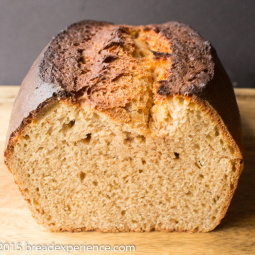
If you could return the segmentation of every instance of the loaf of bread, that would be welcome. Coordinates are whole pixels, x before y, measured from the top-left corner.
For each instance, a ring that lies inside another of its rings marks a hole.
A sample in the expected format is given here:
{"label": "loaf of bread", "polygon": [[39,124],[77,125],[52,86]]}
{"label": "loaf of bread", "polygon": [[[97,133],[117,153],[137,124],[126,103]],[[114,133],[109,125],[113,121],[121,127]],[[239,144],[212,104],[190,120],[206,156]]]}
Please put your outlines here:
{"label": "loaf of bread", "polygon": [[103,22],[83,21],[72,25],[56,36],[43,51],[33,65],[22,84],[14,105],[11,117],[5,151],[5,162],[24,196],[36,221],[52,231],[81,231],[96,230],[106,232],[133,231],[174,231],[205,232],[214,229],[225,215],[237,185],[243,166],[243,158],[241,148],[241,128],[239,112],[231,83],[219,60],[213,47],[188,26],[175,22],[156,25],[137,26],[119,25]]}

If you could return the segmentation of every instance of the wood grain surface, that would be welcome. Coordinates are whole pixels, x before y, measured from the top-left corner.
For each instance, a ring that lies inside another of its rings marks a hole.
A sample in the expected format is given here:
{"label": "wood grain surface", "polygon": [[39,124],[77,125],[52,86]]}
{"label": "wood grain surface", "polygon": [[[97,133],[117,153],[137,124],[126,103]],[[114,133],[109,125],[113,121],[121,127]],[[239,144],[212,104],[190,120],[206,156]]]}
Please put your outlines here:
{"label": "wood grain surface", "polygon": [[215,230],[209,233],[162,233],[158,232],[142,233],[103,233],[93,232],[71,233],[66,232],[62,233],[53,233],[49,232],[35,222],[31,216],[26,204],[13,181],[12,175],[8,171],[3,162],[3,153],[5,138],[12,106],[18,91],[19,87],[11,86],[0,86],[0,250],[1,244],[7,242],[16,244],[21,241],[22,251],[0,251],[0,255],[3,254],[67,254],[67,251],[59,252],[25,251],[25,242],[32,244],[50,244],[54,242],[61,245],[68,244],[74,245],[77,244],[107,244],[111,245],[118,244],[132,244],[136,246],[136,252],[83,252],[73,251],[68,254],[161,254],[255,254],[255,142],[255,90],[249,89],[235,89],[243,124],[245,167],[239,182],[239,184],[226,216]]}

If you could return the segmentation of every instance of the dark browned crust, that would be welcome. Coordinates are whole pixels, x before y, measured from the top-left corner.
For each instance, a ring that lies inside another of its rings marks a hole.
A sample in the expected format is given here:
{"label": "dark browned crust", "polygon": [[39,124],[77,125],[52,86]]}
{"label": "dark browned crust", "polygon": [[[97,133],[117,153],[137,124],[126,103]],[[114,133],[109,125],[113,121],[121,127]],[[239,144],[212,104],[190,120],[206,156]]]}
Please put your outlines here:
{"label": "dark browned crust", "polygon": [[[25,126],[32,122],[36,116],[46,107],[59,100],[71,100],[74,104],[77,98],[85,93],[89,93],[94,84],[105,79],[105,69],[116,58],[117,52],[108,55],[99,53],[113,45],[125,45],[123,35],[129,26],[119,26],[104,22],[83,21],[72,25],[54,38],[34,63],[22,84],[14,105],[7,135],[5,154],[6,158]],[[148,31],[152,30],[169,40],[172,52],[168,53],[153,51],[154,59],[163,57],[171,59],[172,65],[167,79],[159,81],[157,92],[158,96],[165,97],[169,95],[180,95],[191,98],[200,105],[206,108],[216,124],[220,125],[225,135],[237,152],[237,178],[225,207],[222,212],[222,217],[224,216],[234,193],[240,175],[243,168],[243,160],[241,152],[241,143],[242,139],[240,117],[235,97],[231,83],[214,50],[209,42],[203,40],[196,32],[186,25],[175,22],[171,22],[161,25],[149,25],[142,28]],[[93,52],[96,64],[92,66],[93,70],[86,70],[85,60],[82,55],[82,51],[94,40],[98,45],[98,51]],[[79,75],[90,71],[88,79],[79,80]],[[122,71],[109,77],[115,79],[126,74]]]}
{"label": "dark browned crust", "polygon": [[82,51],[88,47],[88,42],[94,39],[97,33],[100,33],[103,38],[107,31],[107,27],[112,24],[104,22],[88,21],[83,21],[78,23],[73,24],[65,30],[57,35],[51,42],[44,54],[44,56],[39,66],[39,73],[41,79],[45,82],[50,83],[57,84],[67,91],[77,91],[80,89],[77,80],[79,75],[87,71],[80,65],[83,61]]}

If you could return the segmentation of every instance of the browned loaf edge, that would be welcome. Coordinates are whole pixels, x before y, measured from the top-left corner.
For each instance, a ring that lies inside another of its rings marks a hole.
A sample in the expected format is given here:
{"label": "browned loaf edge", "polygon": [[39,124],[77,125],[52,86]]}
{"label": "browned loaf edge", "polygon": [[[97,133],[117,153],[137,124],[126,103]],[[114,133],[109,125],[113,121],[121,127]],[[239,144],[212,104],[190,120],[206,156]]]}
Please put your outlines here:
{"label": "browned loaf edge", "polygon": [[[119,56],[105,53],[104,49],[117,45],[123,45],[123,35],[132,26],[120,25],[114,25],[110,23],[90,21],[82,21],[72,25],[57,35],[43,51],[33,65],[24,80],[14,104],[7,134],[5,153],[5,160],[25,126],[29,124],[42,109],[51,103],[58,100],[67,100],[75,103],[81,95],[86,95],[86,100],[90,101],[93,107],[107,111],[110,107],[108,102],[100,102],[93,98],[93,90],[107,89],[107,81],[104,88],[97,86],[98,82],[108,78],[109,72],[108,65]],[[161,52],[153,52],[155,58],[162,56],[171,58],[171,65],[167,79],[158,81],[158,87],[156,93],[159,99],[171,95],[182,95],[197,103],[210,114],[211,118],[219,127],[235,150],[235,156],[239,162],[237,171],[241,174],[243,167],[241,124],[240,115],[231,83],[214,49],[208,41],[204,41],[195,31],[188,26],[177,22],[170,22],[160,25],[149,25],[138,28],[148,31],[152,31],[170,41],[171,53]],[[82,53],[85,47],[91,47],[91,53],[96,58],[94,65],[81,65]],[[111,80],[121,76],[126,70],[115,70],[110,75]],[[238,179],[230,196],[222,217],[224,217],[237,185]],[[87,72],[86,78],[81,79],[81,74]],[[99,47],[92,47],[91,41]],[[117,101],[114,107],[119,106]]]}

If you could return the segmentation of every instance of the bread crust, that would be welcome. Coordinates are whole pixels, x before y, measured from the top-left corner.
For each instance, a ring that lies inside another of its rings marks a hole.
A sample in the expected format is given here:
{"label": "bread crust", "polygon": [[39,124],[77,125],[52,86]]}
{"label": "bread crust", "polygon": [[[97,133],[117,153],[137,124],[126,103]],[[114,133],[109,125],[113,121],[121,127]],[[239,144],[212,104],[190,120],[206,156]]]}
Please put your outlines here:
{"label": "bread crust", "polygon": [[[118,53],[111,53],[103,51],[115,45],[123,45],[124,51],[129,39],[124,35],[129,33],[130,29],[141,29],[145,31],[153,31],[160,37],[168,41],[171,48],[169,52],[153,51],[154,58],[171,58],[171,65],[168,78],[157,81],[158,85],[155,96],[156,100],[163,100],[172,95],[180,95],[200,105],[201,108],[209,114],[212,120],[222,131],[229,143],[235,150],[235,156],[238,162],[237,175],[236,181],[225,207],[222,212],[222,219],[226,212],[237,185],[238,179],[243,168],[242,143],[242,137],[240,115],[231,83],[214,49],[209,42],[205,41],[192,29],[186,25],[175,22],[169,22],[164,24],[135,27],[123,25],[114,25],[110,23],[90,21],[82,21],[69,27],[56,36],[37,58],[23,82],[14,104],[7,134],[5,153],[5,162],[8,166],[7,158],[25,126],[32,122],[36,116],[42,112],[44,108],[59,100],[67,100],[75,103],[79,101],[81,96],[86,95],[85,99],[96,109],[106,112],[123,107],[130,99],[125,98],[119,98],[112,103],[106,98],[101,102],[94,96],[93,91],[110,90],[107,81],[111,81],[125,75],[125,71],[132,62],[125,64],[119,68],[112,68],[111,63],[118,58]],[[88,51],[95,64],[91,65],[82,55],[84,48]],[[119,112],[110,117],[117,119]],[[104,87],[99,82],[106,81]],[[120,121],[126,122],[119,117]]]}

